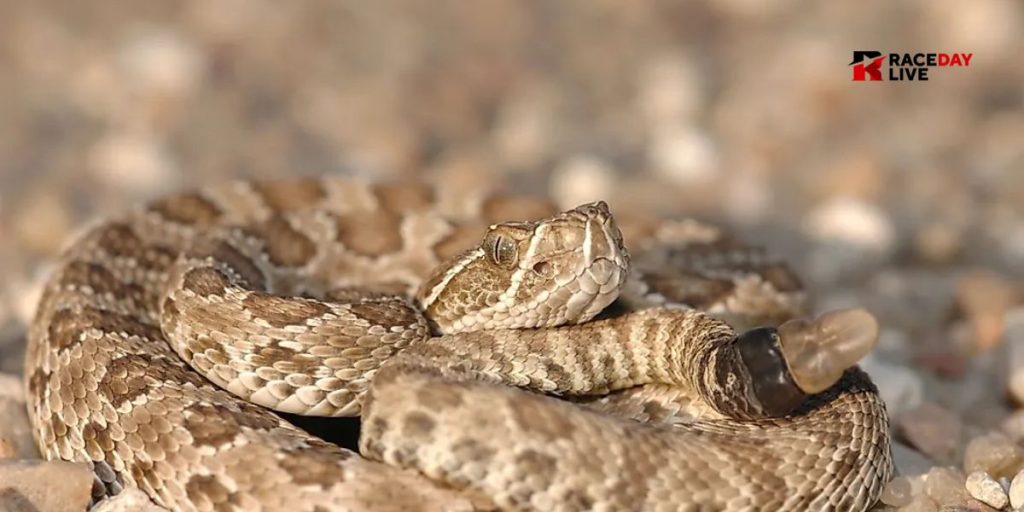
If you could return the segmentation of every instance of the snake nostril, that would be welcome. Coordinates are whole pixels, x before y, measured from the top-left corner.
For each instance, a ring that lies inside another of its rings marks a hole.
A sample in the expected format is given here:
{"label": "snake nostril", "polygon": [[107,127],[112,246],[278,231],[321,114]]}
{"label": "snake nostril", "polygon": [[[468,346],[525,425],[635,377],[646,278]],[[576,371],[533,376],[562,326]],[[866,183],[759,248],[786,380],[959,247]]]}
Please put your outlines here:
{"label": "snake nostril", "polygon": [[542,261],[535,264],[531,269],[538,274],[543,275],[548,275],[551,269],[551,264],[546,261]]}

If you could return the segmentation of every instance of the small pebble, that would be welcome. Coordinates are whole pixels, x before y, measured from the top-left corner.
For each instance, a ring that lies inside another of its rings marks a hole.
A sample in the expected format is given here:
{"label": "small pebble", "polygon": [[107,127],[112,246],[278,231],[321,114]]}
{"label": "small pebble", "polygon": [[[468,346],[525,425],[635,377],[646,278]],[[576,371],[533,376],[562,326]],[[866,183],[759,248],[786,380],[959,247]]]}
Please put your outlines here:
{"label": "small pebble", "polygon": [[888,253],[896,239],[894,229],[885,213],[873,203],[851,198],[837,197],[821,205],[811,212],[804,230],[815,238],[823,240],[832,240],[846,243],[858,248],[878,253]]}
{"label": "small pebble", "polygon": [[[0,479],[6,491],[0,493],[0,510],[11,512],[61,512],[85,510],[90,502],[93,474],[86,465],[61,461],[0,461]],[[62,485],[53,485],[59,481]]]}
{"label": "small pebble", "polygon": [[912,499],[912,489],[909,480],[905,477],[896,477],[886,485],[880,497],[881,502],[889,505],[898,507],[908,505]]}
{"label": "small pebble", "polygon": [[931,263],[947,264],[951,262],[961,253],[963,246],[962,230],[957,226],[947,223],[933,223],[920,228],[914,237],[914,245],[917,252],[922,258]]}
{"label": "small pebble", "polygon": [[155,505],[149,497],[142,491],[134,487],[129,487],[116,496],[102,501],[93,508],[90,512],[161,512],[166,510]]}
{"label": "small pebble", "polygon": [[667,181],[685,186],[704,184],[717,179],[720,174],[717,151],[711,138],[699,129],[686,125],[670,125],[658,129],[654,135],[649,150],[649,158],[656,172]]}
{"label": "small pebble", "polygon": [[1003,318],[1005,322],[1005,344],[1007,352],[1005,364],[1010,373],[1007,384],[1007,388],[1018,404],[1024,404],[1024,307],[1015,307],[1007,311]]}
{"label": "small pebble", "polygon": [[966,481],[965,486],[970,495],[976,499],[984,503],[997,509],[1001,509],[1009,503],[1006,493],[1000,484],[988,474],[982,471],[976,471],[969,474]]}
{"label": "small pebble", "polygon": [[203,64],[200,51],[194,48],[189,40],[176,33],[168,31],[149,30],[137,34],[121,48],[121,64],[126,78],[136,86],[153,95],[178,95],[190,92],[198,83]]}
{"label": "small pebble", "polygon": [[970,498],[965,488],[965,477],[960,471],[953,468],[936,466],[930,470],[925,481],[925,494],[939,505],[960,505]]}
{"label": "small pebble", "polygon": [[1001,423],[1000,427],[1003,433],[1010,437],[1015,443],[1021,443],[1024,439],[1024,410],[1017,410],[1005,418]]}
{"label": "small pebble", "polygon": [[109,134],[94,144],[89,155],[89,166],[92,172],[92,176],[116,191],[125,191],[141,196],[151,195],[158,191],[173,188],[177,170],[172,158],[160,140],[147,134],[126,133]]}
{"label": "small pebble", "polygon": [[926,402],[901,414],[898,418],[897,425],[897,430],[910,444],[929,457],[939,462],[946,463],[951,462],[959,445],[962,431],[962,423],[957,416],[944,408],[932,402]]}
{"label": "small pebble", "polygon": [[959,281],[956,292],[957,303],[969,323],[973,344],[978,351],[985,351],[1000,343],[1005,327],[1004,317],[1014,298],[1014,293],[1006,278],[995,273],[984,271],[975,271],[966,275]]}
{"label": "small pebble", "polygon": [[559,205],[568,208],[594,201],[610,196],[615,187],[615,179],[613,171],[602,161],[596,158],[588,156],[577,156],[558,167],[553,173],[551,186],[552,194]]}
{"label": "small pebble", "polygon": [[1014,476],[1024,463],[1024,450],[1005,435],[993,432],[972,439],[967,445],[964,458],[964,468],[966,472],[971,473],[981,471],[997,478]]}
{"label": "small pebble", "polygon": [[1014,510],[1024,508],[1024,470],[1021,470],[1013,479],[1009,488],[1009,498],[1011,506],[1012,506]]}

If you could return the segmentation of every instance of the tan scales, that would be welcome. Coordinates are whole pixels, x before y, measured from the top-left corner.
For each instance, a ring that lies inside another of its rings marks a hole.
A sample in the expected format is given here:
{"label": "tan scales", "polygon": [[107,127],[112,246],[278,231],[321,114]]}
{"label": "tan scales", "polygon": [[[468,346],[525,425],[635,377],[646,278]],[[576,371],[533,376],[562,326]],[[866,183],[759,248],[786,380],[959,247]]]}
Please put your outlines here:
{"label": "tan scales", "polygon": [[[825,375],[825,389],[792,412],[774,418],[752,392],[735,331],[719,319],[674,304],[698,305],[735,323],[784,320],[800,313],[800,291],[788,271],[698,223],[624,221],[621,226],[635,253],[631,261],[618,226],[602,202],[558,214],[542,200],[501,195],[456,198],[441,186],[379,185],[336,178],[229,184],[174,196],[96,224],[69,246],[46,286],[30,331],[26,367],[30,415],[45,457],[86,462],[95,470],[97,498],[136,485],[161,505],[177,510],[468,510],[474,507],[516,510],[863,510],[875,501],[892,472],[885,410],[868,378],[858,370],[838,371],[812,352],[785,354],[800,385],[808,389],[806,367]],[[264,409],[329,416],[363,414],[362,456],[316,439]],[[866,337],[848,315],[781,330],[783,344],[812,332],[845,342]],[[624,314],[589,321],[617,297]],[[542,396],[507,385],[563,396],[566,400]]]}

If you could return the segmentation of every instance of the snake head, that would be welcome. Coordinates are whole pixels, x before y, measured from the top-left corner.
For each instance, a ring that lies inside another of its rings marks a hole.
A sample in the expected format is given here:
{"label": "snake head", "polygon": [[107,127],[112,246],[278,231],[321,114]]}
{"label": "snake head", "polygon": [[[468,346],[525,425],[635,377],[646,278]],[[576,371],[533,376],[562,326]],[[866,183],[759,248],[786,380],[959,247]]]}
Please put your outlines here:
{"label": "snake head", "polygon": [[629,258],[618,227],[604,201],[581,206],[538,221],[498,223],[488,228],[479,246],[458,257],[427,280],[417,297],[436,331],[445,333],[492,329],[549,327],[587,321],[616,299],[626,278]]}
{"label": "snake head", "polygon": [[807,396],[824,391],[837,382],[848,368],[853,366],[871,350],[877,340],[879,329],[876,319],[863,308],[830,311],[811,321],[801,319],[791,320],[774,329],[760,328],[748,331],[737,338],[736,345],[751,380],[754,395],[765,413],[774,416],[788,414],[803,402]]}

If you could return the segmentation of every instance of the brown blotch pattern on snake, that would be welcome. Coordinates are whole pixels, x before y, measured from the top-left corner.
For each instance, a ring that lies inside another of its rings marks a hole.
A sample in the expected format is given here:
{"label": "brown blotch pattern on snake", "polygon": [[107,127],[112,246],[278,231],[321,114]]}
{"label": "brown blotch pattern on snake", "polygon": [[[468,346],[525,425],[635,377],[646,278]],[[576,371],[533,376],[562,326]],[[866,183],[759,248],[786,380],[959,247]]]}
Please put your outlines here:
{"label": "brown blotch pattern on snake", "polygon": [[393,327],[409,327],[417,325],[422,316],[413,308],[403,302],[389,302],[357,303],[349,305],[349,311],[360,318],[364,319],[372,325],[380,325],[389,329]]}
{"label": "brown blotch pattern on snake", "polygon": [[402,218],[396,213],[384,210],[378,211],[353,212],[342,217],[337,217],[335,221],[335,239],[347,249],[359,255],[371,258],[393,253],[402,249],[404,242],[402,238],[400,227]]}
{"label": "brown blotch pattern on snake", "polygon": [[66,349],[81,341],[83,334],[93,329],[106,333],[123,333],[129,336],[138,336],[148,339],[158,339],[160,335],[159,327],[143,323],[132,317],[93,307],[84,307],[79,310],[61,309],[54,313],[48,326],[50,339],[54,342],[59,349]]}
{"label": "brown blotch pattern on snake", "polygon": [[229,506],[233,500],[233,494],[215,475],[206,475],[198,474],[191,476],[185,486],[187,496],[193,503],[202,504],[205,502],[212,504],[214,510],[234,510],[234,508]]}
{"label": "brown blotch pattern on snake", "polygon": [[290,473],[294,482],[300,485],[314,485],[321,486],[327,483],[339,482],[344,481],[344,475],[339,464],[339,460],[335,453],[311,452],[300,461],[292,458],[285,458],[280,461],[281,466]]}
{"label": "brown blotch pattern on snake", "polygon": [[330,311],[330,307],[314,300],[306,299],[300,299],[292,300],[260,292],[252,292],[244,298],[241,304],[257,318],[264,320],[272,326],[280,328],[290,325],[303,325],[309,320],[324,314]]}
{"label": "brown blotch pattern on snake", "polygon": [[156,202],[149,208],[160,215],[166,220],[179,224],[202,227],[212,225],[221,217],[222,213],[220,209],[210,201],[197,193],[189,193]]}
{"label": "brown blotch pattern on snake", "polygon": [[403,435],[413,438],[424,438],[429,436],[433,431],[436,425],[434,420],[428,415],[420,411],[411,411],[404,416]]}
{"label": "brown blotch pattern on snake", "polygon": [[266,254],[270,261],[276,265],[295,268],[307,265],[317,253],[316,245],[311,239],[291,226],[285,217],[275,216],[258,227],[260,238],[264,241]]}
{"label": "brown blotch pattern on snake", "polygon": [[463,400],[460,394],[449,386],[424,386],[416,390],[416,400],[429,410],[438,411],[448,408],[456,407],[462,404]]}
{"label": "brown blotch pattern on snake", "polygon": [[121,290],[124,285],[109,271],[103,266],[95,263],[83,261],[71,261],[61,271],[58,279],[61,286],[88,287],[95,293],[100,294],[115,293]]}
{"label": "brown blotch pattern on snake", "polygon": [[272,181],[254,184],[253,187],[272,211],[282,213],[305,210],[317,205],[326,197],[326,192],[319,181],[311,179]]}
{"label": "brown blotch pattern on snake", "polygon": [[408,183],[393,183],[391,184],[380,184],[374,187],[374,193],[382,209],[399,213],[425,210],[435,203],[435,192],[433,188],[422,184]]}
{"label": "brown blotch pattern on snake", "polygon": [[205,267],[188,270],[183,277],[183,287],[188,290],[202,297],[221,295],[230,285],[230,281],[224,273],[216,269]]}
{"label": "brown blotch pattern on snake", "polygon": [[133,257],[137,254],[142,251],[143,246],[142,242],[131,227],[125,224],[119,223],[112,223],[100,227],[95,231],[90,234],[90,238],[95,237],[96,243],[99,248],[112,257]]}
{"label": "brown blotch pattern on snake", "polygon": [[249,286],[259,289],[265,287],[266,283],[265,275],[251,259],[225,240],[207,240],[192,248],[189,254],[192,258],[202,259],[206,257],[211,257],[215,260],[224,264],[245,283]]}

